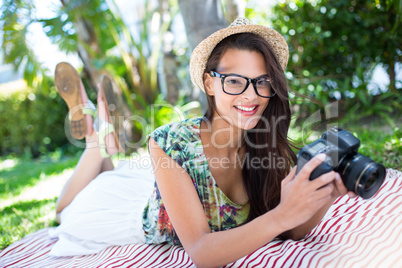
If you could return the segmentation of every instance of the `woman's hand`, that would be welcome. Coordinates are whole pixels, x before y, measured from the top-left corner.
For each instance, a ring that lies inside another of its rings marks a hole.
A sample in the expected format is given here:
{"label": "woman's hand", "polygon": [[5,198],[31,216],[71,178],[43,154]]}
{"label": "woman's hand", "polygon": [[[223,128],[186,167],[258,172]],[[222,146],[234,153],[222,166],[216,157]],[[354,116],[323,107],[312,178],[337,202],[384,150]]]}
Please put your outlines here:
{"label": "woman's hand", "polygon": [[351,198],[353,198],[357,196],[354,192],[350,191],[348,191],[342,180],[340,175],[338,174],[340,173],[336,173],[336,176],[334,181],[332,182],[333,186],[333,190],[332,195],[333,199],[335,199],[346,194]]}
{"label": "woman's hand", "polygon": [[280,217],[282,226],[284,229],[289,230],[302,224],[309,220],[313,215],[334,198],[347,192],[347,191],[341,179],[336,179],[338,175],[333,171],[324,174],[314,180],[310,181],[309,178],[312,171],[325,160],[325,154],[320,154],[311,159],[308,163],[307,162],[296,176],[296,167],[294,167],[286,178],[282,181],[281,198],[280,204],[275,209]]}

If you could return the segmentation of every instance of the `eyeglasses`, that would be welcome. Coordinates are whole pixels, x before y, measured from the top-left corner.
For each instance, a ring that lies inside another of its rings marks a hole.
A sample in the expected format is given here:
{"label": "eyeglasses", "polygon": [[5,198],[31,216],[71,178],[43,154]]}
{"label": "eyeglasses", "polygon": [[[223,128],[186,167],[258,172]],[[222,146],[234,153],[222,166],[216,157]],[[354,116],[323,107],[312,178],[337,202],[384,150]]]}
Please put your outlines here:
{"label": "eyeglasses", "polygon": [[239,95],[246,91],[250,83],[252,83],[255,91],[258,96],[265,98],[270,98],[276,95],[275,91],[273,90],[271,85],[271,81],[268,77],[264,76],[253,79],[243,76],[235,74],[221,74],[214,71],[210,71],[209,73],[211,77],[221,78],[222,86],[223,91],[227,94],[232,95]]}

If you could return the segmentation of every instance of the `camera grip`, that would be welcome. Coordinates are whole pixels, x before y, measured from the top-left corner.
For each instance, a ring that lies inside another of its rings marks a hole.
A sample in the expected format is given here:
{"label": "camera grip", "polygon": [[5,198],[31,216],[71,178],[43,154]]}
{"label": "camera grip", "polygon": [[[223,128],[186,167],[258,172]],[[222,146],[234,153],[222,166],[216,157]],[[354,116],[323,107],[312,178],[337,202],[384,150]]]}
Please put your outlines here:
{"label": "camera grip", "polygon": [[[327,162],[323,162],[312,171],[310,175],[309,180],[313,180],[320,176],[333,170],[334,168],[333,166],[328,164]],[[299,172],[303,167],[310,159],[302,158],[304,157],[299,157],[298,160],[297,165],[297,169],[296,174],[300,173]]]}
{"label": "camera grip", "polygon": [[325,162],[323,162],[315,169],[313,171],[310,175],[309,180],[313,180],[317,178],[323,174],[327,173],[333,170],[334,168],[334,167],[330,165]]}

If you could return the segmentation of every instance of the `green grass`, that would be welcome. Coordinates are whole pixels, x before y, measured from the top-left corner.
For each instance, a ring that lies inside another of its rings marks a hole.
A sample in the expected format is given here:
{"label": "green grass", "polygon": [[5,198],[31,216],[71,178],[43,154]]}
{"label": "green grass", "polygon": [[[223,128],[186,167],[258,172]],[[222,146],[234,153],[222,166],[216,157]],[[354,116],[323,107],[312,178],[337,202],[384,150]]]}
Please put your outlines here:
{"label": "green grass", "polygon": [[19,240],[25,236],[45,227],[56,226],[57,224],[55,220],[55,206],[56,198],[51,199],[23,201],[15,203],[12,205],[4,208],[0,210],[1,215],[0,222],[0,249],[4,248],[14,242]]}
{"label": "green grass", "polygon": [[343,127],[354,134],[361,142],[359,153],[369,157],[373,160],[384,165],[387,168],[402,169],[402,118],[396,113],[392,117],[388,117],[386,121],[383,117],[378,116],[365,118],[358,120],[350,120],[342,124]]}
{"label": "green grass", "polygon": [[3,202],[13,200],[26,190],[31,188],[41,182],[63,173],[65,170],[74,168],[78,160],[78,156],[62,157],[55,152],[36,160],[19,158],[14,158],[0,159],[0,250],[14,242],[19,240],[25,236],[40,229],[56,225],[55,216],[55,209],[56,197],[48,199],[44,199],[39,196],[36,200],[17,200],[5,207]]}
{"label": "green grass", "polygon": [[[383,164],[387,168],[402,169],[402,129],[396,126],[389,126],[378,120],[372,120],[374,121],[363,123],[356,122],[348,123],[339,122],[332,124],[353,133],[360,141],[360,146],[358,152],[369,157],[376,162]],[[320,138],[323,133],[328,126],[321,125],[314,128],[305,128],[302,133],[301,128],[291,128],[289,136],[295,141],[297,146],[300,148]]]}
{"label": "green grass", "polygon": [[382,164],[387,168],[401,169],[402,165],[402,130],[398,128],[394,128],[391,132],[382,131],[378,130],[371,130],[363,129],[358,132],[354,133],[361,141],[359,152]]}
{"label": "green grass", "polygon": [[5,199],[8,199],[20,195],[23,190],[33,186],[40,181],[47,178],[52,175],[56,175],[62,173],[65,169],[74,167],[77,162],[77,157],[67,158],[61,160],[49,158],[44,158],[37,160],[7,159],[8,163],[14,163],[12,167],[3,167],[0,171],[0,202]]}

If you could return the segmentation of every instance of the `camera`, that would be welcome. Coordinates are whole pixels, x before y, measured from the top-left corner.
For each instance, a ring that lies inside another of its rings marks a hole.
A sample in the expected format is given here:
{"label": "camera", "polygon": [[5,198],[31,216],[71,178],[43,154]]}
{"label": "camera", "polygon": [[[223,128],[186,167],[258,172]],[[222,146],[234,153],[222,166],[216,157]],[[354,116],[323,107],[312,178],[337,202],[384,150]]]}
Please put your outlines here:
{"label": "camera", "polygon": [[353,192],[365,199],[372,197],[376,193],[383,183],[385,176],[385,166],[375,162],[368,157],[357,152],[360,145],[360,140],[351,133],[340,128],[335,127],[330,129],[321,136],[321,138],[305,146],[300,151],[297,160],[297,174],[307,162],[317,154],[324,153],[327,155],[326,160],[317,167],[311,174],[309,179],[313,180],[323,174],[333,170],[339,173],[342,179],[344,184],[348,190]]}

